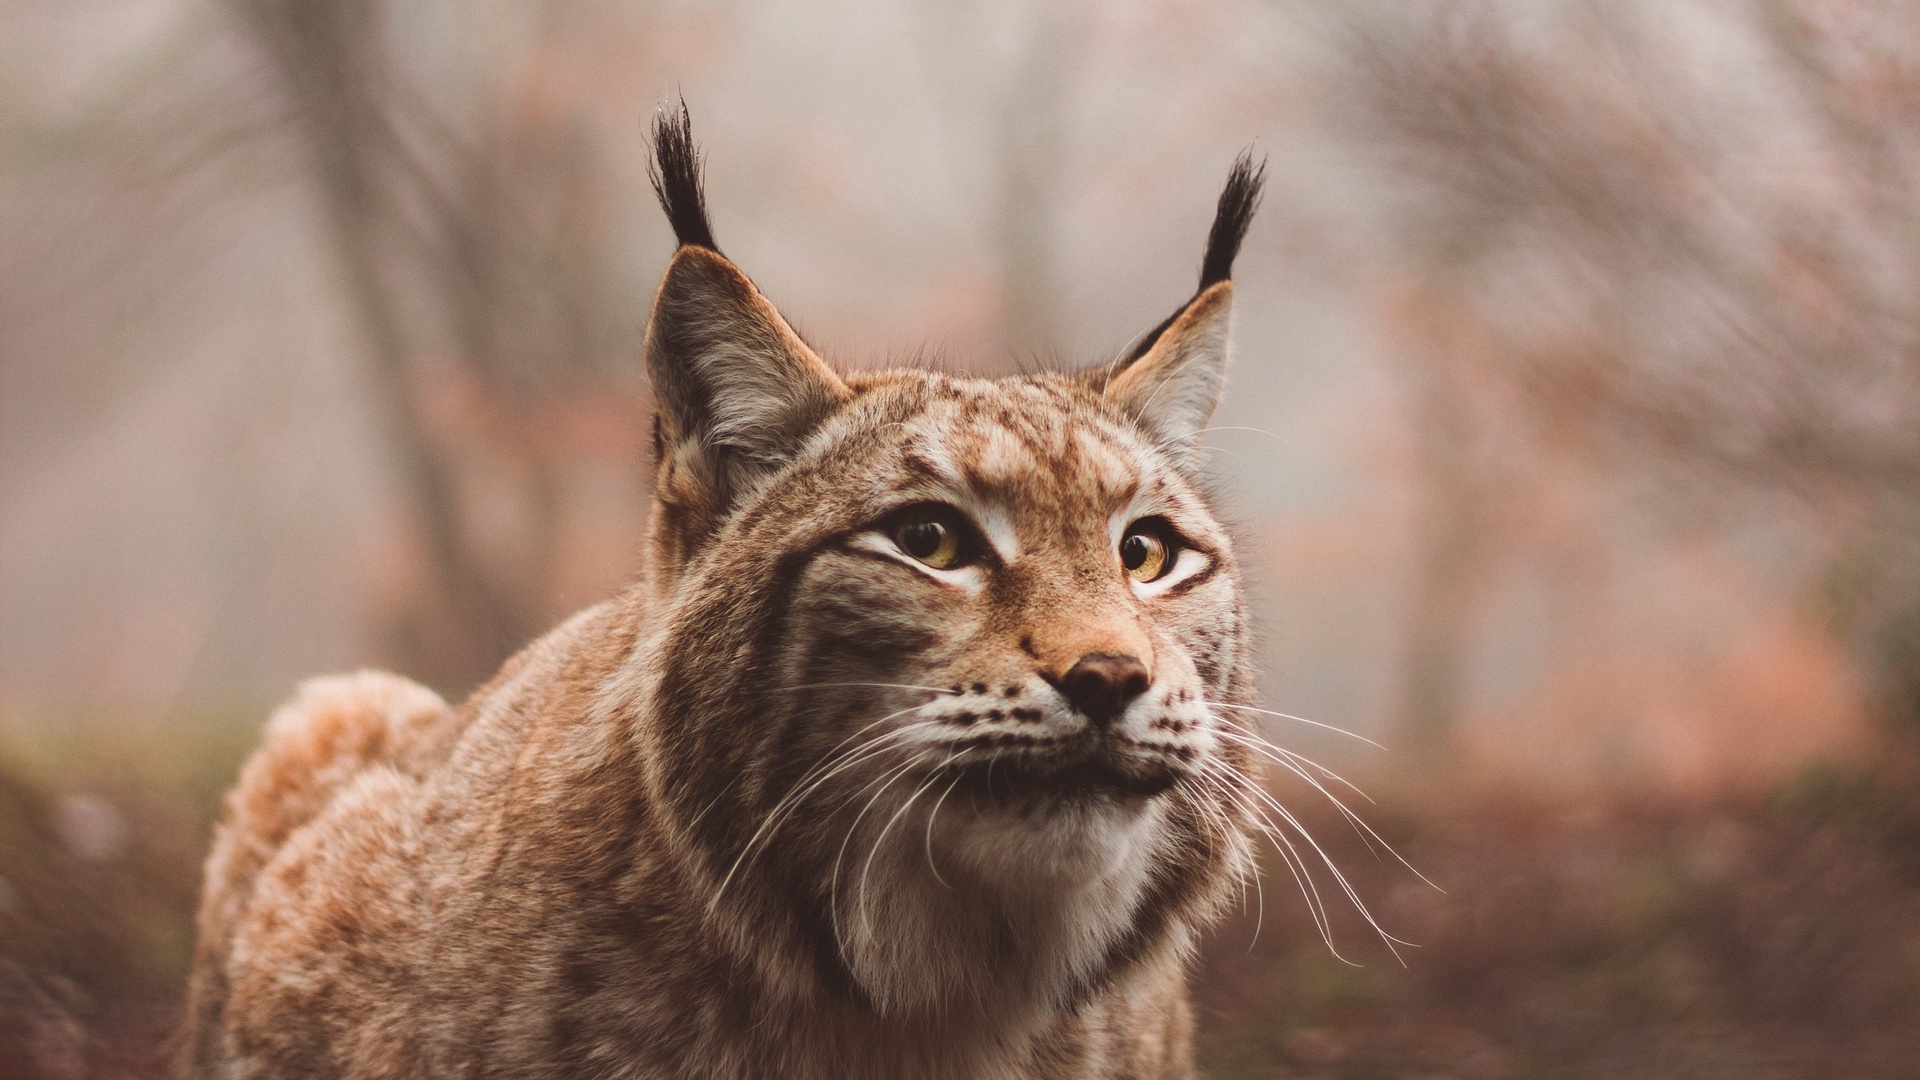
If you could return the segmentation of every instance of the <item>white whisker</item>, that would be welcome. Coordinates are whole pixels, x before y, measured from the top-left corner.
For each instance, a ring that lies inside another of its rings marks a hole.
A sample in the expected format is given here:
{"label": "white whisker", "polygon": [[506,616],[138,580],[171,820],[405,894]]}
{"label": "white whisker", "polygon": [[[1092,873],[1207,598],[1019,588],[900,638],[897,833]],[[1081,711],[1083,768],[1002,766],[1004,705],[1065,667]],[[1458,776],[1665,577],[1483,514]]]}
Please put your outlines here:
{"label": "white whisker", "polygon": [[857,912],[866,929],[870,934],[872,925],[868,915],[867,898],[867,887],[872,866],[880,848],[891,829],[919,798],[936,783],[941,772],[957,755],[950,754],[930,774],[924,783],[909,796],[889,819],[870,847],[870,853],[863,866],[860,883],[857,889]]}
{"label": "white whisker", "polygon": [[[838,774],[881,755],[889,742],[896,741],[900,733],[890,732],[841,756],[826,773],[809,785],[805,776],[793,790],[770,810],[761,826],[742,848],[709,902],[708,911],[713,911],[736,873],[745,866],[763,843],[770,841],[773,834],[792,812],[805,802],[806,798]],[[801,791],[800,785],[808,785]]]}
{"label": "white whisker", "polygon": [[[1288,869],[1308,906],[1311,919],[1331,954],[1344,963],[1353,963],[1340,954],[1333,940],[1330,918],[1313,876],[1300,852],[1257,802],[1243,800],[1240,805],[1252,815],[1254,825],[1269,841]],[[1211,769],[1224,779],[1246,781],[1217,764],[1209,763],[1204,768]],[[1249,782],[1246,790],[1254,790]]]}
{"label": "white whisker", "polygon": [[1268,760],[1281,765],[1301,775],[1310,783],[1314,782],[1311,777],[1300,774],[1298,766],[1310,767],[1327,779],[1335,781],[1370,803],[1375,801],[1351,781],[1323,765],[1295,752],[1247,732],[1218,729],[1215,734],[1246,746]]}
{"label": "white whisker", "polygon": [[1285,439],[1268,430],[1255,427],[1239,425],[1210,425],[1194,435],[1194,439],[1208,432],[1224,432],[1229,431],[1248,432],[1262,434],[1285,444]]}
{"label": "white whisker", "polygon": [[1201,700],[1202,705],[1249,711],[1288,720],[1331,731],[1353,738],[1382,750],[1386,749],[1383,745],[1369,738],[1336,726],[1292,715],[1255,707],[1205,699]]}
{"label": "white whisker", "polygon": [[884,782],[877,780],[871,782],[861,790],[861,794],[879,784],[878,788],[849,825],[846,834],[837,853],[829,883],[829,919],[844,956],[846,943],[837,914],[838,888],[838,876],[847,848],[858,828],[860,822],[897,779],[909,772],[919,761],[911,758],[898,767],[883,774]]}
{"label": "white whisker", "polygon": [[[1192,805],[1208,816],[1220,834],[1232,840],[1239,830],[1207,796],[1212,789],[1231,799],[1235,795],[1203,769],[1178,781],[1176,787],[1186,792],[1190,783],[1193,787]],[[1256,926],[1247,948],[1249,955],[1257,944],[1264,921],[1264,890],[1258,857],[1249,860],[1251,873],[1241,879],[1241,905],[1244,912],[1247,880],[1250,876],[1255,891],[1256,903]],[[1210,850],[1214,841],[1209,836]]]}
{"label": "white whisker", "polygon": [[693,832],[700,822],[739,782],[745,774],[739,773],[723,787],[707,805],[688,822],[685,830],[689,833]]}
{"label": "white whisker", "polygon": [[1357,911],[1386,943],[1390,951],[1404,966],[1405,962],[1395,945],[1418,946],[1387,933],[1373,916],[1347,878],[1330,857],[1293,814],[1270,793],[1255,786],[1254,794],[1272,808],[1320,858]]}
{"label": "white whisker", "polygon": [[762,824],[744,845],[718,887],[707,909],[712,913],[730,882],[762,840],[770,841],[773,831],[815,790],[845,769],[869,759],[892,742],[903,741],[906,733],[935,725],[936,721],[916,721],[889,732],[842,755],[835,757],[840,748],[875,727],[897,717],[920,709],[931,702],[921,703],[890,713],[866,724],[828,750],[768,812]]}
{"label": "white whisker", "polygon": [[1227,728],[1223,726],[1218,732],[1241,740],[1252,746],[1282,755],[1304,766],[1309,767],[1320,773],[1324,778],[1335,781],[1371,803],[1373,799],[1351,781],[1328,767],[1299,753],[1268,740],[1256,730],[1249,728]]}
{"label": "white whisker", "polygon": [[936,802],[930,813],[925,834],[924,846],[928,865],[936,880],[944,887],[950,890],[954,887],[946,882],[938,870],[931,852],[931,839],[938,813],[946,799],[965,776],[957,774],[954,779]]}
{"label": "white whisker", "polygon": [[1298,776],[1335,805],[1370,848],[1375,841],[1404,867],[1426,884],[1444,894],[1444,890],[1415,867],[1362,818],[1317,780],[1303,769],[1300,764],[1311,766],[1372,802],[1371,798],[1345,778],[1297,753],[1245,734],[1219,731],[1217,733],[1248,746]]}
{"label": "white whisker", "polygon": [[[908,737],[919,734],[920,729],[937,726],[937,721],[918,721],[886,733],[841,755],[832,766],[809,783],[806,776],[796,784],[796,794],[792,796],[793,801],[785,809],[789,816],[811,794],[843,772],[873,758],[896,744],[907,741]],[[774,829],[779,823],[772,821],[772,815],[781,809],[777,804],[774,811],[770,811],[769,822]],[[797,790],[802,783],[807,785],[804,791]]]}
{"label": "white whisker", "polygon": [[845,681],[790,685],[776,688],[783,691],[822,688],[851,687],[889,688],[919,690],[948,695],[953,695],[959,692],[952,689],[914,684],[906,684],[886,682]]}

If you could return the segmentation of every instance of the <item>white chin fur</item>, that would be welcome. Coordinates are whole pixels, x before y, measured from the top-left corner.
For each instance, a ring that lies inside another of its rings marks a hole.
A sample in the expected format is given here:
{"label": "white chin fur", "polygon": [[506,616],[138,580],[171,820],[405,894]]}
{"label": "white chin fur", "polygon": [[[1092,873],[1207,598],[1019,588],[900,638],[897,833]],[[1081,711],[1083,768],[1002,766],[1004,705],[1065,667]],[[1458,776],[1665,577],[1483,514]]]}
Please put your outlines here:
{"label": "white chin fur", "polygon": [[987,1003],[1018,1009],[1057,1004],[1096,971],[1114,942],[1131,926],[1163,834],[1164,806],[1157,800],[1101,800],[1030,814],[994,808],[945,807],[929,836],[923,815],[908,829],[904,818],[867,866],[864,903],[855,882],[842,877],[840,925],[844,955],[854,975],[884,1012],[917,1013],[965,1003],[974,1010]]}
{"label": "white chin fur", "polygon": [[961,872],[1013,893],[1052,892],[1072,894],[1093,884],[1146,873],[1146,859],[1159,832],[1164,811],[1159,800],[1117,800],[1101,798],[1036,809],[991,805],[953,815],[951,826],[943,819],[936,835],[937,850]]}

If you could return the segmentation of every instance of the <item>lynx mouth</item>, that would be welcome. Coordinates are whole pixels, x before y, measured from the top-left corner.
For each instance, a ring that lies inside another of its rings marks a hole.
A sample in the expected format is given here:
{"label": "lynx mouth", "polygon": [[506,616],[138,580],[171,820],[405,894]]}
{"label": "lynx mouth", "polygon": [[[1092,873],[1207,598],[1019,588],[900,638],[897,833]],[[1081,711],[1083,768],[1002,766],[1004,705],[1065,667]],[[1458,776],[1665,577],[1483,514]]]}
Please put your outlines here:
{"label": "lynx mouth", "polygon": [[1024,736],[989,736],[969,745],[968,759],[959,764],[958,787],[981,802],[1069,801],[1097,797],[1148,799],[1167,792],[1185,773],[1195,752],[1189,747],[1145,743],[1113,734],[1097,734],[1053,739]]}

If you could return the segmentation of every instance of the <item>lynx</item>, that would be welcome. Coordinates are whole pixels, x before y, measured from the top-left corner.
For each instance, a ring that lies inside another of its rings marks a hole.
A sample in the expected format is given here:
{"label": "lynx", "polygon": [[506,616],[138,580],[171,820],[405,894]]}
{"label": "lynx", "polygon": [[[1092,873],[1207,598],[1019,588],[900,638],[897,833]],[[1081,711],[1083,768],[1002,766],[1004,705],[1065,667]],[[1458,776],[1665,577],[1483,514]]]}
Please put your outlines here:
{"label": "lynx", "polygon": [[456,710],[416,683],[372,672],[312,680],[274,716],[225,807],[205,875],[182,1071],[207,1077],[1056,1078],[1194,1076],[1185,969],[1204,928],[1240,893],[1253,870],[1251,731],[1234,718],[1252,696],[1246,611],[1231,544],[1201,494],[1196,442],[1223,389],[1234,263],[1264,177],[1243,154],[1220,197],[1196,294],[1115,361],[1078,372],[973,378],[917,369],[842,373],[823,361],[714,242],[685,105],[655,121],[653,185],[679,241],[651,309],[643,355],[656,400],[654,495],[642,576],[621,596],[581,612],[522,652]]}

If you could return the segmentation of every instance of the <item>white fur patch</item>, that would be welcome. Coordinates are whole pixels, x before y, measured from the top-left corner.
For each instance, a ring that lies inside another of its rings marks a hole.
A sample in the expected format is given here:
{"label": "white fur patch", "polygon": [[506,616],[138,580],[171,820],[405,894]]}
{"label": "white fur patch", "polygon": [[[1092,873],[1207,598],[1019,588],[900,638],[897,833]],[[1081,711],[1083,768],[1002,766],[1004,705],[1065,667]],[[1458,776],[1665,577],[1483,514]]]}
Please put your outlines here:
{"label": "white fur patch", "polygon": [[945,569],[935,568],[901,550],[892,537],[880,530],[867,530],[848,539],[848,546],[880,554],[922,573],[943,585],[961,588],[971,592],[977,592],[985,586],[985,575],[977,564],[969,564]]}

